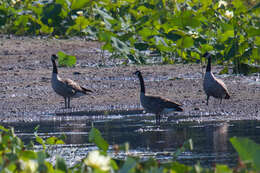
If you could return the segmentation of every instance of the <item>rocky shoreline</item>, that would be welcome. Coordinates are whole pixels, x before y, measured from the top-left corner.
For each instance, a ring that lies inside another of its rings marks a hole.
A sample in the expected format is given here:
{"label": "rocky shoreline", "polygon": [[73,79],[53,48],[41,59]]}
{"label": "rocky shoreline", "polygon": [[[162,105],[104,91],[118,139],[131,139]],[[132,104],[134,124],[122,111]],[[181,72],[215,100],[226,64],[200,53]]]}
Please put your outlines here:
{"label": "rocky shoreline", "polygon": [[[62,113],[72,113],[76,116],[82,116],[86,111],[86,115],[91,115],[91,113],[100,111],[100,114],[105,111],[109,115],[111,111],[121,110],[126,112],[135,110],[140,112],[142,110],[139,103],[139,81],[131,74],[137,69],[142,71],[145,81],[148,93],[159,95],[182,104],[185,110],[183,113],[171,114],[185,121],[212,121],[216,120],[223,121],[250,119],[260,120],[260,74],[253,74],[249,76],[237,75],[225,75],[217,76],[225,82],[231,93],[231,100],[224,100],[220,106],[219,100],[211,98],[209,102],[209,106],[205,106],[206,98],[202,88],[202,74],[201,66],[196,64],[154,65],[137,66],[133,65],[125,66],[121,65],[113,66],[111,64],[118,60],[109,59],[106,55],[103,58],[99,50],[100,44],[96,42],[88,42],[80,39],[60,40],[31,38],[25,37],[17,39],[1,37],[0,45],[0,96],[1,100],[0,105],[0,122],[37,121],[52,120],[58,117]],[[67,110],[63,109],[64,106],[63,99],[53,92],[50,82],[52,69],[52,65],[50,59],[50,55],[58,52],[62,51],[77,57],[77,65],[73,68],[69,68],[59,67],[60,76],[70,78],[76,81],[82,85],[95,91],[93,95],[71,100],[72,109]],[[214,66],[212,70],[217,74],[222,68],[218,66]]]}

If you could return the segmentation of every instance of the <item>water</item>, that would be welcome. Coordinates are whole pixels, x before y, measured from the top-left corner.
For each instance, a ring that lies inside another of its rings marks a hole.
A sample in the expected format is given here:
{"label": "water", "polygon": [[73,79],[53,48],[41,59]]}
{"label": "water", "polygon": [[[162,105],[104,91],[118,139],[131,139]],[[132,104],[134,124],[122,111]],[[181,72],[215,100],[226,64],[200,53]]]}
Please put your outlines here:
{"label": "water", "polygon": [[[37,123],[23,123],[1,124],[14,127],[17,135],[26,143],[35,138],[33,134],[35,126],[40,125],[38,132],[39,136],[43,137],[58,136],[65,134],[67,137],[65,141],[67,145],[53,147],[50,151],[53,156],[50,160],[54,159],[56,154],[62,155],[69,164],[73,164],[87,155],[88,151],[92,150],[97,148],[92,144],[88,143],[88,134],[92,124],[101,131],[103,137],[107,140],[110,145],[110,155],[117,158],[123,158],[127,155],[139,156],[143,159],[153,157],[163,161],[171,160],[171,153],[175,151],[188,139],[193,139],[194,150],[185,152],[180,155],[178,159],[181,162],[187,164],[194,164],[200,162],[200,164],[207,167],[219,163],[223,163],[233,167],[237,162],[237,154],[230,144],[229,139],[234,136],[241,137],[246,137],[251,139],[260,144],[260,121],[231,121],[227,122],[223,121],[198,122],[190,121],[180,122],[175,120],[168,116],[164,118],[159,128],[155,123],[153,115],[136,115],[109,115],[100,117],[96,116],[91,118],[85,116],[70,118],[72,117],[62,117],[55,121],[48,121]],[[112,148],[113,144],[123,144],[127,142],[131,145],[128,153],[122,152],[115,154]]]}

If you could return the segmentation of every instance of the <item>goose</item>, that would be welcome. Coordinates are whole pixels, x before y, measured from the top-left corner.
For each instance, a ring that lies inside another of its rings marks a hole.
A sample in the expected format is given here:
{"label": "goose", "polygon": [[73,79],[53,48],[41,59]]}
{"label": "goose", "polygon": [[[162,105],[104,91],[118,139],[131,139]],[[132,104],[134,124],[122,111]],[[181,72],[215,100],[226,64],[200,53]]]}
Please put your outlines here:
{"label": "goose", "polygon": [[206,93],[207,97],[207,103],[206,103],[208,106],[208,102],[211,95],[212,96],[215,98],[221,99],[220,100],[220,105],[221,103],[223,98],[225,99],[229,99],[230,97],[230,95],[227,88],[225,84],[222,80],[216,78],[211,71],[211,54],[207,52],[202,56],[205,57],[208,59],[208,63],[206,68],[206,72],[204,76],[203,85],[204,92]]}
{"label": "goose", "polygon": [[155,114],[156,116],[156,123],[159,123],[160,125],[160,115],[166,113],[168,113],[174,111],[179,111],[179,112],[183,111],[180,104],[173,102],[165,98],[163,98],[159,96],[146,95],[145,92],[145,86],[143,78],[141,72],[137,70],[134,74],[135,75],[139,78],[141,90],[140,91],[140,101],[143,108],[144,108],[146,112]]}
{"label": "goose", "polygon": [[70,79],[63,79],[58,76],[58,72],[55,60],[59,58],[54,54],[51,56],[51,60],[53,65],[53,69],[51,82],[53,90],[59,95],[63,97],[64,97],[65,104],[65,108],[70,108],[70,99],[73,98],[77,98],[81,96],[86,95],[88,92],[92,92],[92,90],[87,89],[81,86],[77,83]]}

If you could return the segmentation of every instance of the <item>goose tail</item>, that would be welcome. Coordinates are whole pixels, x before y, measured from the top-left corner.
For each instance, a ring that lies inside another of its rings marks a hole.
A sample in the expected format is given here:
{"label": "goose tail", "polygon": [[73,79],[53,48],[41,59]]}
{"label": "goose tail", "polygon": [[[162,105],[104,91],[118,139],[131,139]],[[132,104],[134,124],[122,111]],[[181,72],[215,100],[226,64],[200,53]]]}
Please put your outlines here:
{"label": "goose tail", "polygon": [[225,99],[230,99],[230,95],[227,93],[225,97]]}
{"label": "goose tail", "polygon": [[87,94],[88,93],[93,93],[93,91],[89,89],[87,89],[83,87],[81,87],[83,91],[83,93]]}
{"label": "goose tail", "polygon": [[181,112],[183,112],[183,108],[179,107],[176,107],[176,111]]}

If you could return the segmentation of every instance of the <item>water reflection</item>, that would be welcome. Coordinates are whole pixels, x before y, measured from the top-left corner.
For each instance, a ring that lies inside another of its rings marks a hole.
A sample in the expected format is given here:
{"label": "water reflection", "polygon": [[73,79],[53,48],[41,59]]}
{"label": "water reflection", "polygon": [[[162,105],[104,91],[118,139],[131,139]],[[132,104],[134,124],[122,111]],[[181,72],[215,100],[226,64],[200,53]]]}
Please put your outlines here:
{"label": "water reflection", "polygon": [[214,152],[227,152],[228,148],[228,124],[229,123],[225,122],[223,123],[216,127],[216,128],[213,132],[213,140]]}
{"label": "water reflection", "polygon": [[[223,163],[231,165],[235,165],[237,156],[229,141],[229,137],[238,136],[248,137],[260,144],[259,128],[260,126],[260,121],[245,121],[223,122],[209,122],[205,123],[191,122],[187,122],[177,123],[173,121],[164,121],[159,128],[155,124],[153,115],[139,115],[109,116],[104,116],[101,118],[96,118],[82,117],[77,120],[74,120],[70,117],[65,117],[61,118],[57,121],[49,121],[41,122],[38,132],[40,136],[44,137],[53,136],[59,136],[66,133],[67,139],[65,140],[66,144],[74,144],[69,149],[70,150],[74,149],[78,152],[71,152],[74,156],[66,155],[69,157],[75,157],[80,158],[85,156],[89,149],[88,136],[88,132],[90,131],[92,124],[101,131],[104,138],[108,141],[111,146],[114,144],[122,144],[129,141],[130,147],[130,154],[137,154],[145,158],[152,156],[164,160],[171,159],[170,155],[165,153],[176,151],[187,139],[192,139],[194,144],[194,150],[183,153],[179,158],[180,161],[185,163],[192,164],[199,162],[206,167],[216,163]],[[39,123],[16,123],[12,124],[2,124],[2,125],[15,127],[16,133],[27,143],[35,137],[33,135],[34,129]],[[68,150],[67,146],[59,147],[58,153],[63,153],[64,150]],[[117,157],[124,157],[125,152]]]}
{"label": "water reflection", "polygon": [[86,136],[87,138],[86,126],[86,122],[81,120],[77,120],[75,121],[67,121],[61,122],[59,127],[56,129],[61,133],[62,133],[66,134],[66,132],[70,132],[70,135],[67,134],[66,136],[66,141],[65,139],[66,144],[83,144],[87,141]]}

